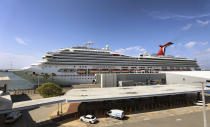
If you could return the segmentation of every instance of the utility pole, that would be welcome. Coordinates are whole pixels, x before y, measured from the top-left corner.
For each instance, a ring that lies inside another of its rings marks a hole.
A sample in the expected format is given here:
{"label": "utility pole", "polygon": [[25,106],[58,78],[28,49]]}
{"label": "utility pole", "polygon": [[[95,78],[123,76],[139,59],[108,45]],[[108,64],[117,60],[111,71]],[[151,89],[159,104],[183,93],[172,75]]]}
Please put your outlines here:
{"label": "utility pole", "polygon": [[207,123],[206,112],[206,106],[205,101],[204,88],[204,82],[201,83],[202,87],[201,85],[202,89],[202,95],[203,109],[203,117],[204,123],[204,127],[207,127]]}
{"label": "utility pole", "polygon": [[207,123],[206,110],[205,98],[204,91],[204,84],[208,82],[208,81],[207,79],[204,83],[204,81],[200,82],[193,82],[196,83],[201,83],[201,87],[202,99],[202,105],[203,103],[202,107],[203,117],[204,127],[207,127]]}
{"label": "utility pole", "polygon": [[40,84],[40,75],[38,73],[38,88]]}

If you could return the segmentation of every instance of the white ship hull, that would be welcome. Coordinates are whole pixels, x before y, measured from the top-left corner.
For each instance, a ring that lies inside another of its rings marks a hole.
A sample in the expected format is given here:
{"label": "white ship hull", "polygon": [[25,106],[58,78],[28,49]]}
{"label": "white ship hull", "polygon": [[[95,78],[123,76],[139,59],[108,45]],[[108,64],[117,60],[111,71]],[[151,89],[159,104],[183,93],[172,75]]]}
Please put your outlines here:
{"label": "white ship hull", "polygon": [[[14,73],[32,82],[42,83],[47,81],[54,82],[60,85],[85,84],[91,84],[95,79],[95,74],[106,73],[137,73],[157,71],[187,71],[200,70],[196,60],[192,60],[184,58],[180,58],[169,56],[159,56],[149,55],[145,54],[138,57],[128,56],[119,54],[109,51],[109,48],[104,49],[100,49],[84,47],[74,47],[70,48],[61,49],[57,51],[53,52],[49,52],[43,57],[43,61],[40,62],[22,70],[16,71]],[[43,75],[48,75],[48,78],[44,77]]]}
{"label": "white ship hull", "polygon": [[31,71],[25,70],[17,70],[19,71],[14,71],[12,72],[19,76],[20,76],[25,79],[33,83],[39,85],[37,84],[41,84],[47,82],[52,82],[58,84],[62,86],[69,86],[75,84],[90,84],[94,82],[92,81],[96,78],[95,77],[94,75],[85,75],[71,74],[73,73],[62,75],[58,75],[51,77],[51,76],[46,80],[43,76],[43,75],[39,74],[41,75],[34,75],[33,72],[38,73],[39,73],[39,72],[35,70]]}

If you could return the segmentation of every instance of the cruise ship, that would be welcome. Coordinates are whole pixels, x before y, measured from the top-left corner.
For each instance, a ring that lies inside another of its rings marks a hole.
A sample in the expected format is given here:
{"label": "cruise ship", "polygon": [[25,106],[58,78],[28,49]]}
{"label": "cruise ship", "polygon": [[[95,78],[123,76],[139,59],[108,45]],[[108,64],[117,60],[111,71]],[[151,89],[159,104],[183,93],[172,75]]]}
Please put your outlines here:
{"label": "cruise ship", "polygon": [[154,55],[147,54],[143,54],[135,57],[121,54],[114,52],[110,51],[108,44],[104,49],[92,48],[88,47],[93,42],[88,42],[87,45],[60,49],[56,51],[52,52],[47,52],[42,61],[32,65],[29,67],[21,70],[13,72],[22,77],[31,81],[37,82],[41,82],[46,80],[54,82],[61,85],[86,84],[93,83],[95,80],[95,74],[110,73],[149,73],[161,71],[189,71],[200,70],[196,60],[184,58],[169,56],[165,55],[166,47],[171,45],[174,43],[169,42],[163,45],[160,45],[160,49],[158,53]]}

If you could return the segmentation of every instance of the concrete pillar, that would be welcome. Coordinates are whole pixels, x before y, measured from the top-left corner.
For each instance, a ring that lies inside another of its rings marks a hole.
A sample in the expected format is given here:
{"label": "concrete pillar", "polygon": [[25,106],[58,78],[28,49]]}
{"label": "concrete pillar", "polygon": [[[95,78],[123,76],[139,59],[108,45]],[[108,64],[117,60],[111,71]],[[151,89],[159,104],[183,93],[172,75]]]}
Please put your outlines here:
{"label": "concrete pillar", "polygon": [[104,86],[104,81],[103,74],[101,74],[101,88],[105,87]]}

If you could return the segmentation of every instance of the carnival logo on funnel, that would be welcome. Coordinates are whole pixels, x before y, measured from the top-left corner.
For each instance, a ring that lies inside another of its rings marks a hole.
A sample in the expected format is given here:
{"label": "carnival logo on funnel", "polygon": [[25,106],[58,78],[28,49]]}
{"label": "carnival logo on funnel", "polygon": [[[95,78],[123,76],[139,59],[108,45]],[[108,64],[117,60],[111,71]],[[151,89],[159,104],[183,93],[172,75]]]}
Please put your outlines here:
{"label": "carnival logo on funnel", "polygon": [[159,56],[163,55],[164,56],[165,55],[166,47],[167,47],[173,44],[172,42],[169,42],[163,45],[159,45],[160,49],[157,54],[157,56]]}

